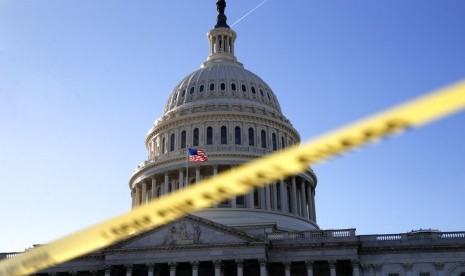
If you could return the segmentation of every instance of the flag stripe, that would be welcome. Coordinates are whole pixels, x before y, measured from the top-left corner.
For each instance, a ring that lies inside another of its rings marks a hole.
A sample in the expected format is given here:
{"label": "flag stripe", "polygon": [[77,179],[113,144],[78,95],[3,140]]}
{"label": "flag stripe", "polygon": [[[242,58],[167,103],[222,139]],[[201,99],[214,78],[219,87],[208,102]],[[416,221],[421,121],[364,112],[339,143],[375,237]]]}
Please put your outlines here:
{"label": "flag stripe", "polygon": [[203,149],[199,149],[189,148],[189,162],[204,162],[208,160],[208,158],[204,150]]}

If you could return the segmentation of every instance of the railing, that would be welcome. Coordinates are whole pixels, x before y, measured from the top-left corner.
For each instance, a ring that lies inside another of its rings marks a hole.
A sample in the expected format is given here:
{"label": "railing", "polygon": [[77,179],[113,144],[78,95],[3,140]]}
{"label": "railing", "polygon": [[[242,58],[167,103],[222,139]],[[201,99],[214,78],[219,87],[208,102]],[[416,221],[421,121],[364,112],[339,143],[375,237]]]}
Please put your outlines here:
{"label": "railing", "polygon": [[436,231],[414,232],[398,234],[367,235],[356,236],[355,229],[339,229],[337,230],[320,230],[304,232],[293,232],[271,233],[267,234],[267,239],[272,240],[306,239],[320,241],[323,239],[332,240],[341,240],[355,238],[359,239],[360,242],[365,242],[388,243],[393,242],[397,243],[402,242],[410,242],[432,240],[445,240],[462,239],[465,244],[465,231],[461,232],[440,232]]}
{"label": "railing", "polygon": [[298,239],[312,239],[316,240],[327,239],[344,239],[356,237],[355,233],[355,229],[342,229],[340,230],[320,230],[305,232],[291,232],[273,233],[267,234],[267,238],[271,240],[277,240]]}
{"label": "railing", "polygon": [[0,260],[4,259],[8,259],[12,258],[21,253],[22,252],[8,252],[4,253],[0,253]]}
{"label": "railing", "polygon": [[442,240],[463,239],[465,242],[465,231],[457,232],[441,232],[433,230],[429,231],[425,230],[418,231],[413,231],[408,233],[396,234],[371,235],[363,235],[359,236],[361,242],[408,242],[423,241]]}

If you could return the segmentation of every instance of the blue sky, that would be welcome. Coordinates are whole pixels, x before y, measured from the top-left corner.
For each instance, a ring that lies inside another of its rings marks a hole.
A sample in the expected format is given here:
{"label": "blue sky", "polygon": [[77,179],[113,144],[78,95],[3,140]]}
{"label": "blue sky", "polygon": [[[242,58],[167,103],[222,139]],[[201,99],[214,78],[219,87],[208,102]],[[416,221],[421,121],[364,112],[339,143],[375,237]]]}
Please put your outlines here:
{"label": "blue sky", "polygon": [[[47,242],[71,232],[129,210],[131,204],[128,180],[134,168],[146,158],[144,135],[159,116],[172,89],[184,76],[198,68],[208,55],[206,32],[215,25],[216,9],[214,0],[139,1],[105,0],[1,0],[0,5],[0,167],[2,229],[0,233],[0,252],[23,250],[33,244]],[[319,1],[269,1],[233,27],[237,33],[236,54],[245,67],[262,77],[272,88],[280,101],[282,110],[305,140],[348,123],[448,84],[465,78],[465,2],[461,0]],[[314,167],[319,179],[316,198],[318,224],[324,229],[355,227],[358,234],[407,232],[413,229],[430,228],[446,231],[465,230],[465,111],[438,122]],[[229,23],[235,22],[263,0],[229,1],[226,11]]]}

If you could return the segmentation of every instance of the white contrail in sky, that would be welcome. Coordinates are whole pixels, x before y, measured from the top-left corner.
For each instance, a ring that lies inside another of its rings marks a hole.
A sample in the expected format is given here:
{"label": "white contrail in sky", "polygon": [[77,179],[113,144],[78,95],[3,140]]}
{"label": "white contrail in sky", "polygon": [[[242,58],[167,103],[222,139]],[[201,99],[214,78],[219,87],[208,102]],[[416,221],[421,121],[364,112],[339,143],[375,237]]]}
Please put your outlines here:
{"label": "white contrail in sky", "polygon": [[269,0],[265,0],[262,2],[250,11],[235,22],[230,26],[232,27],[238,23],[246,17],[257,9],[268,1]]}

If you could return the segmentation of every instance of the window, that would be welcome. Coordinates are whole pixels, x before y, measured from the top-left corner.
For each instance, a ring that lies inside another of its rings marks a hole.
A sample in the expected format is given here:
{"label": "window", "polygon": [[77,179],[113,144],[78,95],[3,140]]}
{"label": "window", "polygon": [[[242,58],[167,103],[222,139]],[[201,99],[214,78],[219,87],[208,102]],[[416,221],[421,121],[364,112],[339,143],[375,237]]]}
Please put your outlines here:
{"label": "window", "polygon": [[202,85],[204,84],[200,85],[199,92],[203,92],[204,90],[204,85]]}
{"label": "window", "polygon": [[165,153],[165,146],[166,140],[165,142],[165,137],[163,137],[162,142],[162,144],[161,153]]}
{"label": "window", "polygon": [[260,206],[260,201],[259,192],[258,188],[255,188],[253,192],[254,203],[254,207],[257,208]]}
{"label": "window", "polygon": [[272,146],[273,150],[275,150],[276,152],[277,148],[277,141],[276,134],[274,133],[272,133]]}
{"label": "window", "polygon": [[234,91],[236,91],[236,84],[234,83],[231,84],[231,89]]}
{"label": "window", "polygon": [[199,129],[197,128],[195,128],[193,132],[193,146],[199,146]]}
{"label": "window", "polygon": [[183,90],[181,96],[184,97],[186,92],[186,90]]}
{"label": "window", "polygon": [[226,126],[222,126],[221,129],[221,144],[227,144],[227,130]]}
{"label": "window", "polygon": [[225,83],[221,83],[220,86],[221,90],[225,90]]}
{"label": "window", "polygon": [[245,196],[241,195],[243,196],[237,196],[236,199],[236,205],[239,206],[244,206],[245,204]]}
{"label": "window", "polygon": [[241,87],[242,91],[242,92],[246,92],[246,87],[243,83]]}
{"label": "window", "polygon": [[213,144],[213,131],[211,126],[209,127],[207,127],[207,145],[209,145]]}
{"label": "window", "polygon": [[184,129],[181,133],[181,148],[186,148],[186,132]]}
{"label": "window", "polygon": [[270,95],[267,93],[268,100],[271,100]]}
{"label": "window", "polygon": [[249,128],[248,133],[249,142],[249,146],[255,146],[254,130],[253,128]]}
{"label": "window", "polygon": [[241,128],[238,126],[236,126],[235,129],[235,143],[236,145],[240,145],[242,144],[241,139]]}
{"label": "window", "polygon": [[196,88],[192,87],[190,89],[190,94],[193,94],[195,89]]}
{"label": "window", "polygon": [[214,83],[211,83],[209,88],[211,92],[212,91],[214,90]]}
{"label": "window", "polygon": [[281,148],[284,149],[285,147],[285,140],[283,136],[281,138]]}
{"label": "window", "polygon": [[267,147],[266,134],[265,130],[261,130],[261,144],[262,148],[266,148]]}
{"label": "window", "polygon": [[251,90],[254,95],[256,92],[254,87],[251,87]]}
{"label": "window", "polygon": [[260,89],[260,94],[263,98],[264,94],[263,91],[264,90]]}
{"label": "window", "polygon": [[174,151],[175,149],[175,135],[176,134],[172,133],[170,139],[170,151]]}
{"label": "window", "polygon": [[399,273],[389,273],[388,276],[399,276]]}

